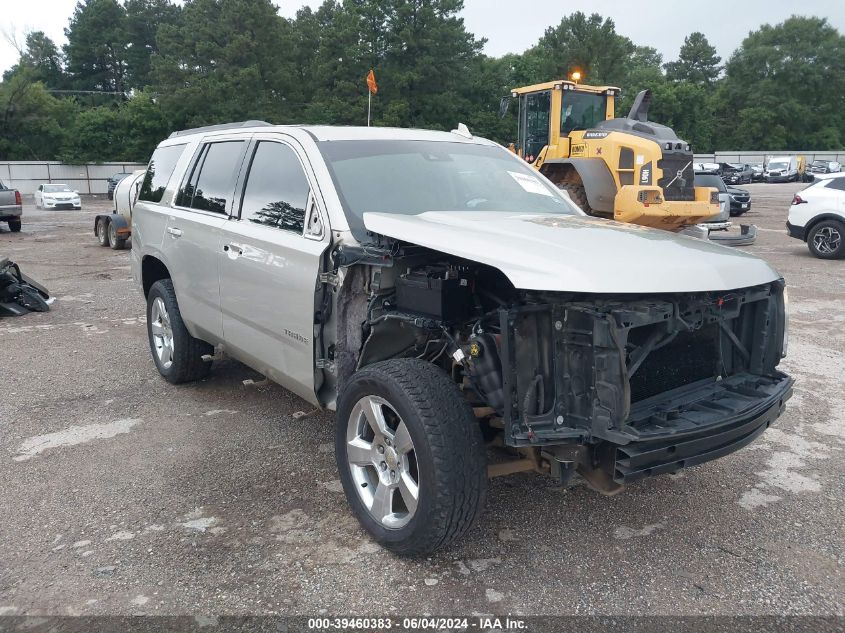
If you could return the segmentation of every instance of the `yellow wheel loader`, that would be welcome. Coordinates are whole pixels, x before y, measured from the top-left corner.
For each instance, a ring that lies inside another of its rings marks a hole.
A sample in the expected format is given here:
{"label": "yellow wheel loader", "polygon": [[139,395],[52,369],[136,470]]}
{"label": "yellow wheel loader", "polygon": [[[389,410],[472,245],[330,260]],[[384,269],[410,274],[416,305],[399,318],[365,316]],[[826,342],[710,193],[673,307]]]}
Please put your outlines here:
{"label": "yellow wheel loader", "polygon": [[[678,232],[716,217],[722,212],[718,191],[712,188],[694,186],[693,154],[690,145],[677,137],[673,129],[647,120],[651,92],[646,90],[638,94],[627,118],[614,118],[614,102],[620,89],[610,86],[589,86],[566,80],[558,80],[511,90],[511,97],[518,100],[518,139],[512,149],[570,195],[571,199],[588,214]],[[507,108],[507,96],[502,104],[502,114]],[[700,231],[699,236],[704,237],[708,231]]]}

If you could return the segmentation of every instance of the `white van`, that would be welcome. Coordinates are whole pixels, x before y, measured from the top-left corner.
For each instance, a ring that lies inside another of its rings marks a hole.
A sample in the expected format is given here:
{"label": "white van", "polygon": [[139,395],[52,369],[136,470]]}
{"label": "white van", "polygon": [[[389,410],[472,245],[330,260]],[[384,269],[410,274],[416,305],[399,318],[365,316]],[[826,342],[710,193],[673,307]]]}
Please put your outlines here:
{"label": "white van", "polygon": [[764,180],[767,182],[790,182],[799,180],[798,158],[794,156],[783,156],[779,157],[771,157],[768,161],[764,173]]}

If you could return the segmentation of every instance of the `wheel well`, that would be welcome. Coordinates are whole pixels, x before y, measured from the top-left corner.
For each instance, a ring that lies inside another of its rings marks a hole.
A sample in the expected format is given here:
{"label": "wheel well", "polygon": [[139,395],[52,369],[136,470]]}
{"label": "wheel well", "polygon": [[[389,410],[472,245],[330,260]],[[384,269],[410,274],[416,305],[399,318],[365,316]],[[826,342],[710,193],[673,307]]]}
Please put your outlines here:
{"label": "wheel well", "polygon": [[161,261],[154,257],[150,256],[145,256],[142,261],[142,280],[144,295],[147,296],[152,285],[156,282],[163,279],[170,279],[171,277],[168,269]]}
{"label": "wheel well", "polygon": [[557,185],[568,183],[582,184],[581,176],[572,164],[564,163],[545,163],[541,169],[541,173],[546,176],[550,180]]}
{"label": "wheel well", "polygon": [[815,217],[805,225],[804,242],[808,241],[809,235],[815,227],[817,225],[823,221],[832,220],[844,225],[845,225],[845,217],[830,213],[826,213]]}

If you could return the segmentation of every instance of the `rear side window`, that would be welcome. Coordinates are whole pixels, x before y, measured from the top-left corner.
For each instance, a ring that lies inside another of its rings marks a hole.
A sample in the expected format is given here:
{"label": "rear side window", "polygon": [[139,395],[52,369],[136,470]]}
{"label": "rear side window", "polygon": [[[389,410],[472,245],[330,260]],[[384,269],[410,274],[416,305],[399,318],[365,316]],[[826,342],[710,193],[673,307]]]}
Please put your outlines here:
{"label": "rear side window", "polygon": [[140,200],[157,203],[161,201],[168,182],[186,145],[182,144],[158,148],[153,152],[139,195]]}
{"label": "rear side window", "polygon": [[177,196],[176,205],[215,213],[226,214],[233,196],[235,184],[242,161],[246,145],[245,141],[225,141],[206,144],[202,149],[189,178],[182,186]]}
{"label": "rear side window", "polygon": [[830,189],[840,190],[841,191],[845,191],[845,177],[835,178],[830,180],[826,186]]}
{"label": "rear side window", "polygon": [[258,143],[251,164],[244,191],[241,209],[241,219],[254,223],[302,234],[304,227],[307,203],[310,187],[300,162],[294,150],[288,146],[277,142],[263,141]]}

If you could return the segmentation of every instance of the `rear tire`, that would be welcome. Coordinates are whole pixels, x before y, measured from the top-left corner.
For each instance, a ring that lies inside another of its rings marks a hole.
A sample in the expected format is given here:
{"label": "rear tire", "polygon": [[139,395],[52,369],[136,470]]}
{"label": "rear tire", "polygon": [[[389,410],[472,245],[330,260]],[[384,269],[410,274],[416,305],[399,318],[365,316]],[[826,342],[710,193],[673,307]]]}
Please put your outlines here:
{"label": "rear tire", "polygon": [[100,218],[96,224],[96,235],[98,242],[102,247],[107,247],[111,245],[109,240],[107,222],[104,218]]}
{"label": "rear tire", "polygon": [[210,371],[211,363],[202,361],[202,355],[213,354],[213,346],[190,335],[182,319],[173,285],[171,279],[163,279],[154,283],[150,289],[147,300],[147,325],[149,344],[154,362],[159,372],[169,383],[176,384],[195,381],[206,376]]}
{"label": "rear tire", "polygon": [[821,259],[840,259],[845,257],[845,223],[834,220],[824,220],[813,226],[807,237],[807,245],[812,255]]}
{"label": "rear tire", "polygon": [[371,365],[353,374],[341,396],[336,419],[336,457],[341,481],[351,509],[363,528],[382,546],[401,556],[423,556],[444,547],[465,533],[480,515],[484,505],[487,481],[485,449],[480,427],[467,401],[447,374],[432,364],[416,359],[392,359]]}
{"label": "rear tire", "polygon": [[8,224],[10,231],[14,233],[20,232],[22,227],[22,220],[9,220]]}
{"label": "rear tire", "polygon": [[116,226],[114,222],[109,222],[108,231],[108,236],[110,247],[114,250],[121,250],[125,247],[126,239],[118,237],[116,230]]}
{"label": "rear tire", "polygon": [[558,183],[558,188],[568,193],[571,201],[583,211],[589,215],[594,215],[592,210],[589,204],[585,188],[581,183],[562,182],[564,183]]}

